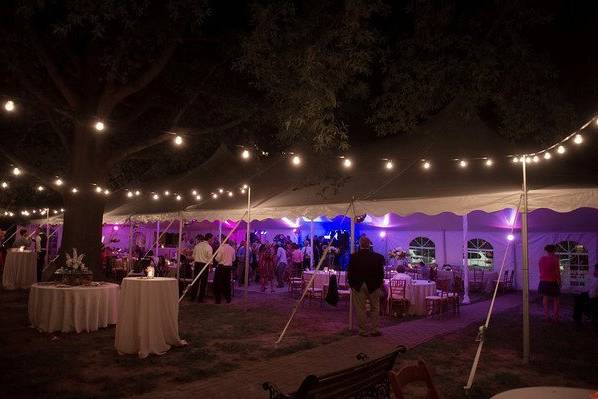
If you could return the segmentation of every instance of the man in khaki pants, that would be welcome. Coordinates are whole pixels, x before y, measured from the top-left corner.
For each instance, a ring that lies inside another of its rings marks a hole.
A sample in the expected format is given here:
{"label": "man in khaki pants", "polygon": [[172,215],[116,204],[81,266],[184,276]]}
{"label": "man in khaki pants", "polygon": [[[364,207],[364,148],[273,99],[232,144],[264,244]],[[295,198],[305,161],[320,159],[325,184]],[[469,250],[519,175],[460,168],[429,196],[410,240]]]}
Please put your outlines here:
{"label": "man in khaki pants", "polygon": [[[378,328],[379,318],[379,308],[381,289],[384,277],[384,265],[385,261],[383,256],[370,250],[371,242],[367,237],[363,236],[359,238],[359,250],[355,253],[351,255],[347,271],[347,278],[352,291],[353,304],[355,305],[359,328],[359,336],[380,336],[381,333]],[[366,308],[366,303],[369,299],[370,309],[369,315],[370,327],[369,332],[367,327],[368,321],[368,316]]]}

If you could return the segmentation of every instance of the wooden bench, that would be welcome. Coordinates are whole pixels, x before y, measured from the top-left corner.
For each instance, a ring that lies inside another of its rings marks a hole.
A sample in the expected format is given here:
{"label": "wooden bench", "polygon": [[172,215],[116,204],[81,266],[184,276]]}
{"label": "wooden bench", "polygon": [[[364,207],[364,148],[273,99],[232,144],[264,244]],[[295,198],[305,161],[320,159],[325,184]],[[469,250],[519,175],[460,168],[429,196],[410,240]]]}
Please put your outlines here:
{"label": "wooden bench", "polygon": [[305,378],[295,393],[285,394],[273,384],[269,382],[263,383],[263,389],[269,393],[269,399],[323,399],[332,398],[336,399],[363,398],[374,398],[381,399],[390,397],[390,390],[388,374],[394,366],[398,354],[406,351],[406,347],[400,346],[392,352],[377,359],[368,361],[368,356],[362,353],[357,355],[357,359],[363,362],[356,366],[320,376],[310,375]]}

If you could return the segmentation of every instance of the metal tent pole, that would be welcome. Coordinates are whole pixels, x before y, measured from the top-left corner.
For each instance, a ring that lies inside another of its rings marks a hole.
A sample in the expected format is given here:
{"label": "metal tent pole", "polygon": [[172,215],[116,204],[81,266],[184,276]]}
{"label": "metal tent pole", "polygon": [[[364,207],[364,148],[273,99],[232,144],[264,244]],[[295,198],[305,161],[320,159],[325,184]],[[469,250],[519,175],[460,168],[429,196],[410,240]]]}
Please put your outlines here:
{"label": "metal tent pole", "polygon": [[158,219],[156,226],[156,234],[155,253],[154,255],[157,260],[159,254],[159,250],[160,232],[160,222]]}
{"label": "metal tent pole", "polygon": [[462,236],[463,244],[463,256],[462,262],[464,293],[462,304],[470,304],[469,289],[469,281],[468,258],[468,247],[467,243],[468,225],[468,215],[464,214],[462,218],[463,220],[463,238]]}
{"label": "metal tent pole", "polygon": [[[44,269],[48,267],[49,256],[49,252],[50,230],[50,209],[46,208],[46,242],[45,246]],[[42,279],[42,276],[39,276],[40,280]]]}
{"label": "metal tent pole", "polygon": [[[350,252],[352,255],[355,251],[355,218],[356,216],[354,210],[354,204],[353,206],[353,213],[350,219],[351,220],[350,235]],[[352,297],[352,289],[349,289],[350,294],[349,301],[349,330],[352,331],[353,329],[353,320]]]}
{"label": "metal tent pole", "polygon": [[315,228],[314,224],[314,220],[312,219],[310,223],[310,237],[311,243],[310,241],[311,248],[312,254],[311,252],[310,265],[310,269],[313,269],[315,260],[314,239]]}
{"label": "metal tent pole", "polygon": [[244,310],[247,311],[248,290],[249,268],[250,244],[250,231],[251,217],[250,213],[251,199],[251,186],[248,186],[247,191],[247,215],[246,232],[245,255],[244,281]]}
{"label": "metal tent pole", "polygon": [[177,282],[181,281],[180,280],[180,269],[181,259],[182,241],[183,223],[184,223],[182,215],[182,212],[179,212],[179,223],[178,238],[177,261]]}
{"label": "metal tent pole", "polygon": [[133,266],[132,265],[133,242],[133,224],[131,216],[129,218],[129,252],[128,250],[129,256],[129,267]]}
{"label": "metal tent pole", "polygon": [[522,187],[523,191],[522,224],[521,228],[522,240],[522,273],[523,277],[522,286],[523,314],[523,363],[525,364],[529,363],[530,341],[529,298],[529,275],[528,252],[528,199],[527,176],[527,172],[526,167],[527,157],[521,162],[522,166],[522,177],[523,183]]}

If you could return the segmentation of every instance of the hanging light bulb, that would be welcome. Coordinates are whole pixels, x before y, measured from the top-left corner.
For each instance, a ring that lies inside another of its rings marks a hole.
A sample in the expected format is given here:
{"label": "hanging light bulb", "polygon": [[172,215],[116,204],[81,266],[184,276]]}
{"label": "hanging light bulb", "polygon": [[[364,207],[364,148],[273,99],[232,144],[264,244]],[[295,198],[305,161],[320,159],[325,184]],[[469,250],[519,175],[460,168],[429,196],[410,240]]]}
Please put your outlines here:
{"label": "hanging light bulb", "polygon": [[525,162],[526,158],[525,156],[521,156],[519,159],[519,162]]}
{"label": "hanging light bulb", "polygon": [[169,196],[170,195],[170,191],[166,190],[165,192],[164,190],[164,196]]}
{"label": "hanging light bulb", "polygon": [[54,215],[58,214],[58,211],[57,210],[53,210],[53,214],[56,214]]}
{"label": "hanging light bulb", "polygon": [[352,163],[351,159],[347,158],[346,157],[343,161],[343,167],[347,169],[352,167]]}
{"label": "hanging light bulb", "polygon": [[41,192],[45,190],[45,187],[41,185],[40,184],[37,188],[37,191]]}
{"label": "hanging light bulb", "polygon": [[239,191],[241,191],[241,194],[245,194],[246,193],[246,189],[243,188]]}
{"label": "hanging light bulb", "polygon": [[64,213],[65,211],[65,209],[64,208],[60,208],[60,212]]}
{"label": "hanging light bulb", "polygon": [[142,193],[138,190],[135,191],[135,196],[140,196],[141,194]]}
{"label": "hanging light bulb", "polygon": [[518,157],[513,157],[512,162],[514,163],[518,163],[519,161]]}
{"label": "hanging light bulb", "polygon": [[195,197],[197,201],[200,201],[202,199],[201,195],[196,195]]}
{"label": "hanging light bulb", "polygon": [[99,132],[101,132],[105,130],[105,126],[104,122],[100,121],[97,121],[94,125],[95,130]]}
{"label": "hanging light bulb", "polygon": [[97,186],[95,189],[96,193],[102,193],[103,190],[102,189],[100,186]]}
{"label": "hanging light bulb", "polygon": [[243,184],[242,189],[248,189],[248,185],[247,184]]}
{"label": "hanging light bulb", "polygon": [[424,169],[427,170],[431,168],[431,163],[428,161],[424,161],[423,166]]}
{"label": "hanging light bulb", "polygon": [[489,167],[493,166],[493,160],[489,158],[485,161],[485,166]]}
{"label": "hanging light bulb", "polygon": [[557,148],[557,153],[560,154],[564,154],[566,152],[566,148],[562,145],[559,145]]}
{"label": "hanging light bulb", "polygon": [[574,136],[574,143],[578,145],[583,143],[583,136],[579,133]]}
{"label": "hanging light bulb", "polygon": [[220,188],[219,187],[218,191],[220,194],[224,193],[224,189]]}
{"label": "hanging light bulb", "polygon": [[59,178],[57,178],[54,182],[55,185],[58,186],[62,186],[64,184],[62,180]]}
{"label": "hanging light bulb", "polygon": [[249,150],[245,149],[244,149],[241,154],[242,159],[246,159],[245,160],[249,159],[251,154],[250,154]]}
{"label": "hanging light bulb", "polygon": [[12,174],[16,176],[18,176],[22,174],[22,172],[18,167],[14,167],[12,171]]}
{"label": "hanging light bulb", "polygon": [[302,162],[301,157],[299,155],[295,155],[291,158],[291,162],[293,166],[300,166]]}
{"label": "hanging light bulb", "polygon": [[551,159],[552,156],[550,152],[546,151],[548,152],[545,152],[543,157],[544,157],[545,160],[547,160]]}
{"label": "hanging light bulb", "polygon": [[191,192],[193,196],[196,196],[198,194],[197,190],[193,189]]}
{"label": "hanging light bulb", "polygon": [[5,111],[9,112],[13,112],[15,108],[15,103],[11,100],[9,100],[4,103],[4,107]]}
{"label": "hanging light bulb", "polygon": [[532,158],[530,157],[525,157],[525,162],[529,164],[530,163],[532,162]]}
{"label": "hanging light bulb", "polygon": [[134,196],[133,192],[129,191],[128,191],[126,195],[128,198],[132,198]]}
{"label": "hanging light bulb", "polygon": [[539,158],[536,154],[532,159],[534,163],[538,163],[540,159]]}
{"label": "hanging light bulb", "polygon": [[177,194],[175,198],[177,202],[178,201],[181,201],[182,199],[181,195],[179,195]]}
{"label": "hanging light bulb", "polygon": [[462,160],[459,162],[459,166],[462,168],[464,168],[468,166],[468,162],[466,160]]}
{"label": "hanging light bulb", "polygon": [[153,199],[154,200],[159,200],[160,197],[159,196],[156,192],[155,195],[154,193],[152,197]]}
{"label": "hanging light bulb", "polygon": [[183,138],[181,136],[177,135],[178,136],[175,136],[174,140],[174,144],[178,146],[182,145],[183,143]]}
{"label": "hanging light bulb", "polygon": [[103,193],[104,193],[105,197],[106,196],[110,195],[110,191],[107,189],[105,189]]}
{"label": "hanging light bulb", "polygon": [[513,241],[515,238],[516,237],[512,234],[508,234],[507,236],[507,240],[509,241]]}
{"label": "hanging light bulb", "polygon": [[228,191],[228,197],[233,197],[233,195],[234,195],[232,191]]}
{"label": "hanging light bulb", "polygon": [[216,193],[212,193],[212,197],[213,199],[217,199],[218,198],[218,194]]}
{"label": "hanging light bulb", "polygon": [[79,190],[77,190],[79,189],[75,187],[71,189],[71,191],[73,194],[77,194]]}
{"label": "hanging light bulb", "polygon": [[392,170],[394,167],[394,165],[392,161],[391,160],[387,160],[387,162],[385,164],[385,168],[388,170]]}
{"label": "hanging light bulb", "polygon": [[0,185],[3,189],[7,189],[9,186],[9,184],[5,181],[3,181]]}

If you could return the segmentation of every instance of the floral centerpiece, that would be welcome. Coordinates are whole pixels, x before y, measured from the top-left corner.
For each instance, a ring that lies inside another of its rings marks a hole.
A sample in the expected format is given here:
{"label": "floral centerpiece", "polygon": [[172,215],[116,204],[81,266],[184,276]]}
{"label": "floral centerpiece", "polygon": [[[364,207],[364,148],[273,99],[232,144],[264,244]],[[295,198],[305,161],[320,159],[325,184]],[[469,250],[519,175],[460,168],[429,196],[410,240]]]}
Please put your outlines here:
{"label": "floral centerpiece", "polygon": [[92,281],[93,273],[87,268],[83,262],[84,254],[78,254],[76,249],[73,249],[72,256],[67,252],[65,266],[58,269],[55,273],[60,279],[62,283],[70,285],[80,285],[89,283]]}
{"label": "floral centerpiece", "polygon": [[397,247],[388,252],[388,256],[393,259],[400,260],[405,259],[407,255],[405,251],[402,247]]}

